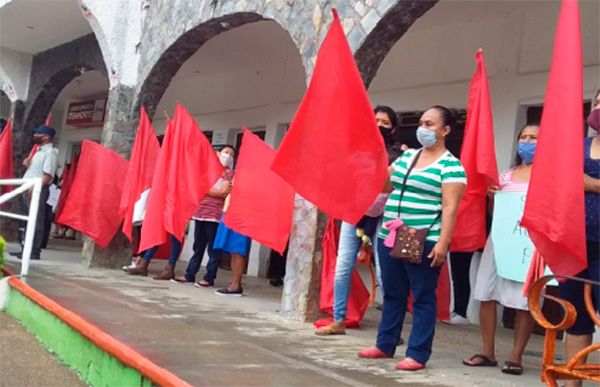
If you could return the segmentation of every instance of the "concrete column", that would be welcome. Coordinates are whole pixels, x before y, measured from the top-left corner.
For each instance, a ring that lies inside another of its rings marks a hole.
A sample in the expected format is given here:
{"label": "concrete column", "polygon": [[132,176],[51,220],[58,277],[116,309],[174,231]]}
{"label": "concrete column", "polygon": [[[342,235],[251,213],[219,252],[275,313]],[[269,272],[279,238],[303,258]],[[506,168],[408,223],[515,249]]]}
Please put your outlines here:
{"label": "concrete column", "polygon": [[[32,133],[27,133],[23,130],[25,117],[25,105],[23,101],[17,100],[11,103],[10,115],[13,119],[13,127],[12,131],[13,143],[13,161],[15,178],[22,177],[25,170],[21,163],[27,155],[31,148],[32,142]],[[0,217],[0,234],[8,241],[16,241],[19,222],[4,217]],[[15,198],[7,203],[6,210],[10,212],[17,213],[21,213],[21,202],[20,198]]]}
{"label": "concrete column", "polygon": [[[109,91],[107,106],[107,115],[102,134],[101,144],[127,158],[128,158],[132,148],[135,135],[135,130],[140,113],[133,111],[133,103],[134,89],[123,85],[115,85]],[[84,245],[82,253],[82,262],[90,267],[118,268],[131,262],[131,247],[125,236],[119,231],[106,249],[94,244],[89,238],[84,238]]]}

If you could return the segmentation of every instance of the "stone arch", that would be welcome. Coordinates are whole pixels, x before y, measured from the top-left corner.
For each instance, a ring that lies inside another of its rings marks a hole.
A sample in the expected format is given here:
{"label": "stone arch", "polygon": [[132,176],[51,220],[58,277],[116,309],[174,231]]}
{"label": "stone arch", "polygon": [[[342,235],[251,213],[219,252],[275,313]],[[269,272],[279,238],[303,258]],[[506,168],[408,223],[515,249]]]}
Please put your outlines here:
{"label": "stone arch", "polygon": [[90,34],[39,54],[34,57],[32,67],[32,75],[29,88],[29,97],[25,109],[25,118],[23,126],[24,133],[28,133],[43,122],[60,92],[67,84],[80,75],[87,71],[96,70],[107,76],[104,58],[94,35]]}
{"label": "stone arch", "polygon": [[112,55],[106,35],[102,26],[96,17],[87,1],[83,0],[79,0],[78,3],[82,13],[82,15],[86,20],[92,30],[105,62],[105,68],[104,72],[108,74],[112,73],[114,66]]}
{"label": "stone arch", "polygon": [[410,1],[400,0],[391,6],[375,26],[368,32],[360,46],[355,52],[354,57],[365,84],[368,87],[374,78],[381,64],[395,43],[405,34],[412,24],[438,3],[439,0],[414,0]]}
{"label": "stone arch", "polygon": [[180,35],[171,46],[166,49],[148,72],[146,77],[141,81],[133,114],[137,114],[140,106],[143,104],[152,118],[158,105],[173,78],[183,64],[203,46],[206,42],[220,34],[250,23],[266,20],[274,20],[252,12],[244,12],[231,14],[206,21]]}

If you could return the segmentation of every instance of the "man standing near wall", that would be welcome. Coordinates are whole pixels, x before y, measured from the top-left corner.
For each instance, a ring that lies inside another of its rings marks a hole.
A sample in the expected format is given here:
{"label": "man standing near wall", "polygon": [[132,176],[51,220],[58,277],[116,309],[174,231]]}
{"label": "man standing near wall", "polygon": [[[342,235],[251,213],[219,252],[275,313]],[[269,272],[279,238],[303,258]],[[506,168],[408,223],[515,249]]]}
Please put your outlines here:
{"label": "man standing near wall", "polygon": [[[31,259],[40,260],[41,249],[45,226],[45,205],[49,196],[49,186],[51,185],[56,173],[58,162],[58,150],[54,148],[52,142],[55,135],[55,130],[49,126],[43,125],[34,130],[33,142],[40,147],[32,158],[27,158],[23,161],[23,165],[28,168],[22,178],[42,178],[42,188],[39,199],[38,208],[38,212],[35,224],[35,231],[31,255]],[[31,190],[26,198],[24,198],[24,210],[28,214],[31,197]],[[22,252],[11,254],[21,258]]]}

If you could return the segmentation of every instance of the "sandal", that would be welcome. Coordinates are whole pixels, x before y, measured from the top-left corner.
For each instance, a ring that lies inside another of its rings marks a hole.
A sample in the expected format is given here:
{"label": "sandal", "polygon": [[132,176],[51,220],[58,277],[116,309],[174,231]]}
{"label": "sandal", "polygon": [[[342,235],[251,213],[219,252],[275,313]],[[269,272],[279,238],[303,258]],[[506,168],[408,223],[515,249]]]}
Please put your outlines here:
{"label": "sandal", "polygon": [[517,375],[521,375],[523,372],[523,368],[521,364],[509,361],[505,361],[504,365],[502,369],[502,372],[506,374]]}
{"label": "sandal", "polygon": [[205,280],[201,280],[200,282],[195,282],[194,286],[197,287],[210,287],[214,286],[214,283],[209,282]]}
{"label": "sandal", "polygon": [[345,328],[343,324],[342,323],[341,327],[336,323],[335,322],[325,326],[318,328],[315,332],[315,334],[320,336],[337,335],[345,335]]}
{"label": "sandal", "polygon": [[[474,355],[468,359],[463,360],[463,364],[467,366],[474,367],[496,367],[498,363],[496,360],[493,360],[487,356],[483,354],[476,354]],[[472,361],[477,359],[480,359],[481,361],[477,363],[472,363]]]}

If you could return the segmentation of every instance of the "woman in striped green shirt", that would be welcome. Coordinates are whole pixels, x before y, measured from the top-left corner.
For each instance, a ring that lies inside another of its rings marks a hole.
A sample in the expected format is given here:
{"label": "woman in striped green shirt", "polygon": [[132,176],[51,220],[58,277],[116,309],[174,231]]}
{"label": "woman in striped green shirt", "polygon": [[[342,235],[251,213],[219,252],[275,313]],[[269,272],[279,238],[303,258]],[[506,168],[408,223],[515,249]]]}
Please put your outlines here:
{"label": "woman in striped green shirt", "polygon": [[[466,175],[460,161],[446,149],[445,140],[456,121],[455,115],[448,109],[442,106],[434,106],[423,113],[416,137],[423,147],[419,150],[409,149],[389,167],[389,179],[385,190],[391,194],[385,206],[384,223],[400,218],[406,226],[417,229],[429,228],[421,264],[414,264],[389,257],[390,249],[382,243],[389,233],[388,229],[382,229],[379,235],[378,248],[384,291],[383,313],[378,330],[376,346],[359,352],[359,356],[369,358],[385,358],[394,356],[397,340],[400,335],[406,311],[409,292],[413,292],[413,324],[405,358],[395,367],[401,370],[412,371],[424,368],[431,354],[436,321],[436,289],[441,265],[445,263],[451,238],[456,222],[458,205],[466,186]],[[416,161],[406,180],[406,188],[400,204],[401,193],[404,179],[416,156]]]}

